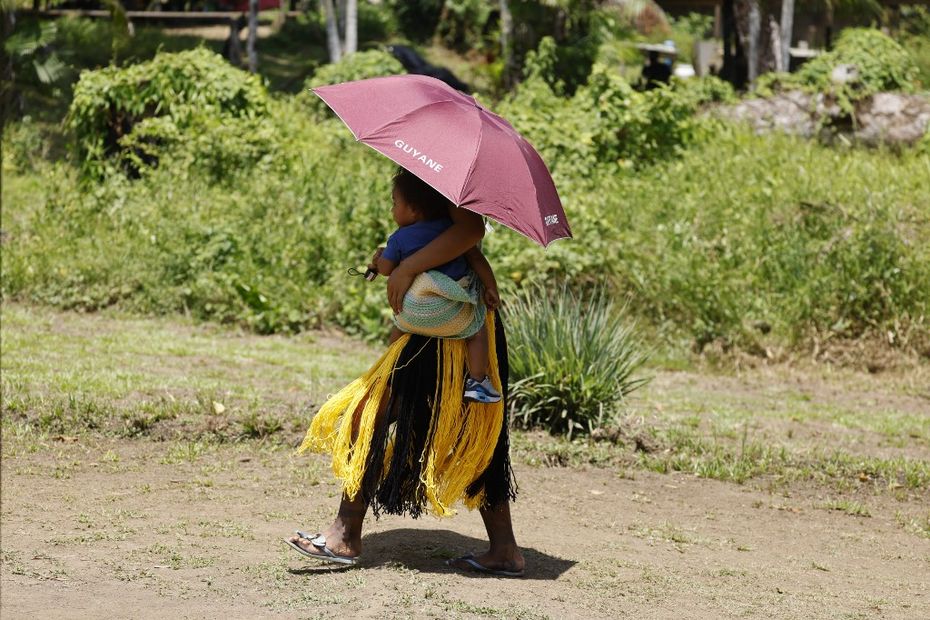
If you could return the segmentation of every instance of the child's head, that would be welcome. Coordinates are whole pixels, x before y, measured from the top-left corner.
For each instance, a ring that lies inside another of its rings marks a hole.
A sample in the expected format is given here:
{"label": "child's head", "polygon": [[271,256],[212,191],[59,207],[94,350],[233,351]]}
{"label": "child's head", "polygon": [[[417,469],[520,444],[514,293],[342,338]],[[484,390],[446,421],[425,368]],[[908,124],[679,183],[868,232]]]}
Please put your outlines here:
{"label": "child's head", "polygon": [[391,213],[399,226],[406,226],[418,221],[433,220],[448,216],[448,208],[455,205],[432,187],[404,168],[399,168],[393,179],[393,187],[392,196],[394,205]]}

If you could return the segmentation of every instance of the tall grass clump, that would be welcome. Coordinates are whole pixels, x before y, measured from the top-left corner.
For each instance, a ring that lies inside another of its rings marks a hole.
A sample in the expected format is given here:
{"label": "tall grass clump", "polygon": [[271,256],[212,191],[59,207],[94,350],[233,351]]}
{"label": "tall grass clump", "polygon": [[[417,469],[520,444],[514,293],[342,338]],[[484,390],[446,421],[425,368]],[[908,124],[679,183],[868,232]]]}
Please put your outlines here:
{"label": "tall grass clump", "polygon": [[624,312],[601,289],[582,297],[564,286],[555,291],[533,286],[506,304],[510,352],[511,402],[516,423],[524,427],[541,427],[555,434],[587,433],[611,420],[624,397],[645,383],[646,379],[636,375],[647,356]]}

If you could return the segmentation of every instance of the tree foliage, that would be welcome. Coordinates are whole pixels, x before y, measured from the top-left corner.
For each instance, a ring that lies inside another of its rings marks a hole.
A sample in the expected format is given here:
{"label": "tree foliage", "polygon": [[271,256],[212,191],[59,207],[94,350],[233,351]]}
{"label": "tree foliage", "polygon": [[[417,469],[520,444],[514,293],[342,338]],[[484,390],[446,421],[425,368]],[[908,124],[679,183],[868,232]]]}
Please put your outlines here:
{"label": "tree foliage", "polygon": [[168,138],[196,124],[194,119],[209,116],[219,119],[234,118],[257,118],[267,114],[268,96],[259,78],[232,67],[220,56],[204,49],[174,54],[160,54],[153,60],[123,68],[114,67],[82,72],[65,123],[74,134],[76,155],[85,176],[98,177],[103,173],[106,161],[126,148],[133,140],[132,134],[141,123],[148,138],[163,135]]}

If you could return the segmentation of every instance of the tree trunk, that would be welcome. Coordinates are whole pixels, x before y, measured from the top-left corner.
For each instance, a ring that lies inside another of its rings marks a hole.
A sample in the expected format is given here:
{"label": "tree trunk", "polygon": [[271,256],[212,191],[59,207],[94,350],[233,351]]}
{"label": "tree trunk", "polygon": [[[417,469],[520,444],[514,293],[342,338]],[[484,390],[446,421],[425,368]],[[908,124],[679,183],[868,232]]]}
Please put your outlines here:
{"label": "tree trunk", "polygon": [[330,61],[332,63],[338,62],[342,56],[342,51],[333,0],[321,0],[321,4],[325,16],[327,32],[327,39]]}
{"label": "tree trunk", "polygon": [[761,18],[758,0],[748,0],[748,48],[747,52],[748,76],[750,87],[754,86],[758,76],[759,62],[759,44],[761,24]]}
{"label": "tree trunk", "polygon": [[513,20],[508,0],[500,0],[500,25],[501,33],[500,37],[501,50],[501,54],[503,62],[502,79],[504,87],[509,90],[515,83],[513,49]]}
{"label": "tree trunk", "polygon": [[794,0],[782,0],[782,6],[780,26],[781,34],[781,50],[783,70],[790,71],[790,49],[792,40],[794,7]]}
{"label": "tree trunk", "polygon": [[256,49],[257,27],[258,0],[249,0],[248,36],[247,41],[247,51],[249,71],[253,73],[257,72],[257,56]]}
{"label": "tree trunk", "polygon": [[345,37],[344,54],[351,54],[357,51],[357,0],[348,0],[346,4],[346,11],[344,37]]}
{"label": "tree trunk", "polygon": [[771,67],[774,71],[779,72],[786,71],[787,69],[784,64],[784,56],[782,52],[782,42],[780,26],[773,16],[769,14],[768,29],[769,46],[768,44],[769,57],[762,64],[763,67]]}
{"label": "tree trunk", "polygon": [[[2,134],[12,114],[14,91],[14,76],[12,55],[6,50],[6,46],[0,46],[0,75],[2,79],[0,83],[0,134]],[[15,10],[16,4],[12,3],[0,9],[2,36],[2,41],[6,42],[13,33],[16,19]],[[0,175],[0,186],[2,186],[2,175]]]}
{"label": "tree trunk", "polygon": [[230,30],[228,39],[224,48],[225,55],[231,64],[237,67],[241,66],[242,58],[242,51],[239,37],[242,25],[240,17],[229,20],[229,24]]}

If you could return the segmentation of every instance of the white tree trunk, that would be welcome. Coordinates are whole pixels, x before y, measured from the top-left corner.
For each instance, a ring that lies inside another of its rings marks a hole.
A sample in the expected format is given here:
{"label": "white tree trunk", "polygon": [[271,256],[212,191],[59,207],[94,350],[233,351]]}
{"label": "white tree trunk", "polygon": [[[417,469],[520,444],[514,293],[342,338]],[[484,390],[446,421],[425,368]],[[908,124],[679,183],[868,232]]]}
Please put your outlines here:
{"label": "white tree trunk", "polygon": [[342,56],[342,48],[337,23],[335,9],[333,4],[333,0],[322,0],[321,3],[324,13],[326,21],[328,50],[329,49],[330,62],[334,63],[339,61]]}
{"label": "white tree trunk", "polygon": [[344,37],[345,37],[344,53],[348,55],[357,51],[357,0],[348,0],[346,4],[346,11]]}
{"label": "white tree trunk", "polygon": [[794,7],[794,0],[782,0],[782,6],[780,27],[781,31],[781,48],[783,71],[790,71],[790,48],[792,40]]}
{"label": "white tree trunk", "polygon": [[771,61],[774,71],[780,72],[788,70],[783,63],[784,56],[782,52],[782,45],[781,32],[779,23],[775,21],[774,17],[769,15],[769,34],[770,40],[769,44],[771,51]]}
{"label": "white tree trunk", "polygon": [[761,26],[761,18],[758,0],[748,0],[748,52],[747,56],[748,72],[748,79],[750,86],[754,86],[758,76],[759,62],[759,38]]}
{"label": "white tree trunk", "polygon": [[253,73],[257,72],[257,56],[256,49],[257,27],[258,0],[249,0],[248,36],[247,41],[247,51],[249,71]]}

